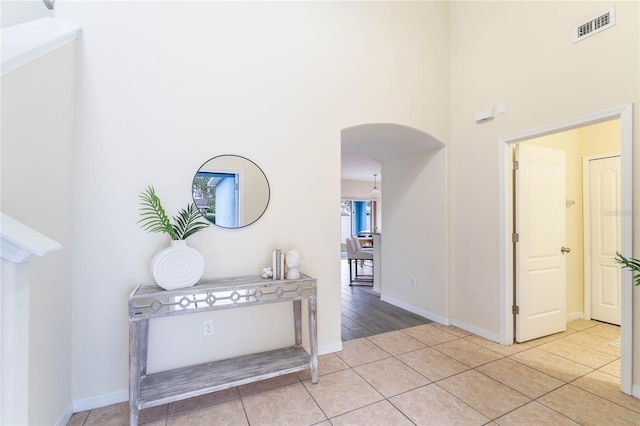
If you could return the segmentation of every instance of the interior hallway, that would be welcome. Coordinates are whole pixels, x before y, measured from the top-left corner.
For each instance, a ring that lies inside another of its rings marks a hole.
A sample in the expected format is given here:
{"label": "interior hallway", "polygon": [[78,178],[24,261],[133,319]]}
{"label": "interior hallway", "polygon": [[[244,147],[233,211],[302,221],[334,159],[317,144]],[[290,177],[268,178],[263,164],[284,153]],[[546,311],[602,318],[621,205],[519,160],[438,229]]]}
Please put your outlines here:
{"label": "interior hallway", "polygon": [[[366,337],[420,325],[431,323],[430,320],[380,300],[379,294],[372,292],[372,287],[365,282],[354,282],[354,284],[366,284],[349,286],[349,267],[346,259],[342,259],[341,264],[341,333],[343,341]],[[364,267],[358,266],[358,274],[362,277],[371,276],[372,272],[371,262],[365,261]]]}

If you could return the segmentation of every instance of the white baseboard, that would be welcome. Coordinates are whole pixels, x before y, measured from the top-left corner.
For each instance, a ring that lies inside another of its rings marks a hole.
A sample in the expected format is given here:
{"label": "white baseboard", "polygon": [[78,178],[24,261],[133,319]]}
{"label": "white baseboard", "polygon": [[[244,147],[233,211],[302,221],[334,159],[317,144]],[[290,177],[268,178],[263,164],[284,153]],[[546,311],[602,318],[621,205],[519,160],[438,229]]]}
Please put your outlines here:
{"label": "white baseboard", "polygon": [[72,402],[69,402],[55,423],[55,426],[63,426],[67,425],[73,414],[73,406]]}
{"label": "white baseboard", "polygon": [[446,326],[452,325],[496,343],[500,343],[500,338],[499,334],[492,333],[463,322],[453,319],[449,319],[417,308],[392,298],[382,295],[381,300],[404,309],[428,319],[439,323]]}
{"label": "white baseboard", "polygon": [[408,311],[421,316],[427,319],[440,323],[444,325],[451,325],[449,319],[440,316],[427,311],[422,310],[406,303],[390,297],[381,294],[381,300],[388,303],[401,308]]}
{"label": "white baseboard", "polygon": [[318,354],[321,355],[342,351],[343,348],[342,341],[338,341],[327,345],[323,345],[319,346],[318,350]]}
{"label": "white baseboard", "polygon": [[89,410],[103,407],[127,401],[129,400],[129,394],[128,389],[114,392],[108,394],[98,395],[86,398],[77,399],[72,402],[73,406],[73,412],[75,413]]}
{"label": "white baseboard", "polygon": [[452,325],[486,339],[497,343],[501,344],[500,338],[499,334],[492,333],[488,331],[463,322],[454,319],[452,322]]}
{"label": "white baseboard", "polygon": [[635,398],[640,398],[640,384],[633,384],[632,387],[632,396],[637,397]]}
{"label": "white baseboard", "polygon": [[574,312],[572,313],[567,313],[566,317],[566,321],[569,322],[580,319],[584,319],[584,313],[582,312]]}

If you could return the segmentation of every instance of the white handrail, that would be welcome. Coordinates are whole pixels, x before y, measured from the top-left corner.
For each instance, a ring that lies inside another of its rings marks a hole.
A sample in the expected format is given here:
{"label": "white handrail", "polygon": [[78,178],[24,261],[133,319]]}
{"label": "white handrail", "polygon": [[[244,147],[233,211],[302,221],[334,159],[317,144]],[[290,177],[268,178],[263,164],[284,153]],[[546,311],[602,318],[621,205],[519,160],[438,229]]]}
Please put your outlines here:
{"label": "white handrail", "polygon": [[21,263],[27,260],[33,256],[42,256],[48,253],[59,250],[63,248],[61,244],[53,240],[3,213],[0,213],[1,217],[0,222],[1,249],[0,254],[3,259],[16,263]]}
{"label": "white handrail", "polygon": [[31,62],[74,40],[78,39],[82,29],[79,25],[52,18],[47,17],[8,27],[2,29],[1,64],[1,72],[2,76]]}

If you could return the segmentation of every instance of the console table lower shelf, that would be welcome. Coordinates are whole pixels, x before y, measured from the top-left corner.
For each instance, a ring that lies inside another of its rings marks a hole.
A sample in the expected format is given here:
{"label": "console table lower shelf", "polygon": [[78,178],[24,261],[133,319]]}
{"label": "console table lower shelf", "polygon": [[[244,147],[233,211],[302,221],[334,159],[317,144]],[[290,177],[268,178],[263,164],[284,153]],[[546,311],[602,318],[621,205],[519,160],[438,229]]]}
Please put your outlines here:
{"label": "console table lower shelf", "polygon": [[300,345],[285,348],[182,368],[148,375],[141,379],[140,390],[139,408],[146,408],[229,388],[282,375],[309,369],[311,360],[310,356]]}
{"label": "console table lower shelf", "polygon": [[[130,426],[138,425],[139,410],[282,375],[310,369],[312,383],[318,382],[317,309],[317,280],[302,273],[299,279],[289,280],[279,280],[265,279],[259,276],[238,277],[201,281],[192,287],[167,291],[154,284],[140,285],[129,295],[129,392]],[[177,316],[282,302],[290,302],[293,309],[294,338],[295,344],[289,347],[151,374],[147,374],[147,362],[150,320]],[[309,353],[302,347],[302,300],[307,300],[308,309]]]}

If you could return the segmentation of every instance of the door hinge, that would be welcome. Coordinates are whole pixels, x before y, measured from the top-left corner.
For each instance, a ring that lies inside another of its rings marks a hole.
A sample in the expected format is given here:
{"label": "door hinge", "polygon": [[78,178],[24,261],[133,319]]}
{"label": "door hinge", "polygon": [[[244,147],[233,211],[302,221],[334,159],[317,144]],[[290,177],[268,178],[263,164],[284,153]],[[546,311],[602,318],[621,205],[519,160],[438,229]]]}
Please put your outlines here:
{"label": "door hinge", "polygon": [[515,305],[513,305],[512,308],[512,313],[518,315],[519,313],[519,306]]}
{"label": "door hinge", "polygon": [[514,232],[512,235],[512,242],[514,243],[518,243],[519,241],[519,234]]}
{"label": "door hinge", "polygon": [[511,169],[515,170],[518,170],[519,168],[519,161],[515,160],[517,161],[513,161],[513,168]]}

